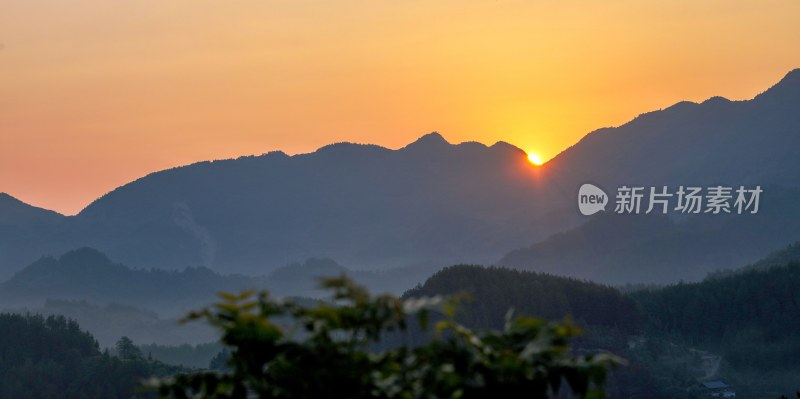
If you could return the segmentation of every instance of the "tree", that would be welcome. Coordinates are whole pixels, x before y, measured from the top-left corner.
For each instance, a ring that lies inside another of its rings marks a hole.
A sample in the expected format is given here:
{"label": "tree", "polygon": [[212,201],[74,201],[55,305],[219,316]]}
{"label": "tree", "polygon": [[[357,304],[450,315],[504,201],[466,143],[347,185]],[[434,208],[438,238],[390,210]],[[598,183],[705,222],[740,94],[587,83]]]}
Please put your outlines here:
{"label": "tree", "polygon": [[[343,277],[323,280],[323,287],[333,291],[332,301],[308,305],[274,299],[267,293],[222,294],[223,302],[190,315],[187,319],[204,319],[221,330],[223,343],[231,350],[227,370],[182,375],[156,383],[162,397],[245,398],[453,398],[514,397],[545,398],[565,387],[580,397],[602,398],[607,367],[619,363],[620,359],[608,354],[575,357],[569,353],[568,339],[580,332],[569,322],[551,323],[528,317],[511,317],[510,311],[504,330],[478,334],[454,321],[455,301],[430,298],[402,300],[388,295],[373,297],[363,288]],[[379,351],[373,345],[390,333],[406,332],[413,319],[408,314],[416,314],[419,325],[426,330],[431,309],[441,310],[444,314],[435,325],[436,338],[415,347],[399,346]]]}
{"label": "tree", "polygon": [[116,343],[117,356],[122,360],[141,360],[144,358],[142,353],[140,349],[135,345],[131,339],[126,336],[122,336]]}
{"label": "tree", "polygon": [[208,369],[213,370],[227,370],[227,365],[230,355],[229,351],[226,349],[224,349],[218,353],[210,360],[209,364]]}

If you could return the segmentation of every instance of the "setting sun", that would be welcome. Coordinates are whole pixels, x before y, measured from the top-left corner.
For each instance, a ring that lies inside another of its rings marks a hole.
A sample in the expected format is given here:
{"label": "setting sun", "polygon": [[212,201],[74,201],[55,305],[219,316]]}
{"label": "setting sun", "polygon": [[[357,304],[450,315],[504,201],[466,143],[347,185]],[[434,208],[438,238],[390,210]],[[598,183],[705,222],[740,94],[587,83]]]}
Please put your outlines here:
{"label": "setting sun", "polygon": [[540,156],[534,153],[528,153],[528,158],[530,162],[538,166],[543,164],[542,160]]}

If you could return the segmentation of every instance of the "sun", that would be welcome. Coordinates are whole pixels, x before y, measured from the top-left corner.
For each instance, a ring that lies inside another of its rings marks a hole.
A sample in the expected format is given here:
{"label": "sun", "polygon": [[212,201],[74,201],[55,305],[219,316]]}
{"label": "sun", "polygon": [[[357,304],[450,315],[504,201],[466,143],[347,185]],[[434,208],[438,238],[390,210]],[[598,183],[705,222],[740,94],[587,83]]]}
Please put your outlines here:
{"label": "sun", "polygon": [[528,153],[528,160],[535,165],[537,165],[538,166],[543,164],[542,160],[540,156],[534,153]]}

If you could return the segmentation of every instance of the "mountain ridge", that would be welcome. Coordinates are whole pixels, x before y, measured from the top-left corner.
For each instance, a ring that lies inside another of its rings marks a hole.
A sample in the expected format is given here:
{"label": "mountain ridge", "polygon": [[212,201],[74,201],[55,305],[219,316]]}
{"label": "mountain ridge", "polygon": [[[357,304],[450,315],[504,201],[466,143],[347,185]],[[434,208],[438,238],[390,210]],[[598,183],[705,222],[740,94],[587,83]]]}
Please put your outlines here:
{"label": "mountain ridge", "polygon": [[17,272],[9,279],[0,284],[0,296],[5,307],[18,307],[41,306],[47,299],[64,300],[82,300],[102,304],[120,304],[145,307],[162,312],[178,315],[206,304],[219,291],[237,292],[246,288],[252,288],[259,280],[236,275],[222,276],[206,268],[186,268],[180,271],[174,271],[135,269],[113,261],[105,254],[93,248],[85,247],[66,252],[58,257],[44,256]]}
{"label": "mountain ridge", "polygon": [[41,239],[43,250],[35,254],[11,252],[0,264],[16,263],[21,266],[43,254],[57,253],[81,246],[95,247],[128,265],[172,269],[190,265],[204,265],[220,271],[263,274],[288,263],[315,257],[332,257],[358,269],[385,269],[429,262],[449,263],[461,261],[485,262],[522,243],[536,217],[530,199],[535,189],[535,168],[529,164],[523,151],[501,142],[490,147],[477,143],[450,144],[438,133],[429,134],[396,151],[375,145],[340,143],[322,147],[315,152],[290,156],[275,152],[262,155],[196,163],[153,173],[110,191]]}
{"label": "mountain ridge", "polygon": [[[264,275],[283,265],[312,258],[332,258],[357,270],[379,270],[418,264],[492,263],[514,249],[541,242],[553,234],[574,228],[589,220],[579,215],[574,204],[578,186],[588,181],[609,188],[622,186],[732,185],[797,188],[800,183],[800,159],[794,152],[800,145],[800,70],[793,70],[769,89],[749,100],[731,101],[714,96],[700,103],[680,102],[661,110],[645,113],[620,126],[595,130],[539,168],[531,165],[522,150],[501,141],[489,146],[472,142],[450,144],[440,133],[427,134],[397,150],[366,144],[340,143],[322,147],[312,153],[292,155],[277,152],[226,160],[206,161],[153,173],[108,192],[79,213],[35,234],[10,233],[11,238],[0,240],[0,278],[42,255],[84,246],[96,247],[126,265],[172,269],[201,264],[217,271]],[[797,234],[794,224],[777,223],[768,236],[770,242],[728,244],[734,250],[747,250],[750,258],[765,248],[783,246]],[[728,226],[733,230],[752,227],[735,221]],[[779,211],[792,212],[782,198]],[[680,240],[686,240],[687,232],[679,229]]]}
{"label": "mountain ridge", "polygon": [[[724,165],[742,174],[745,169],[739,164],[750,156],[750,162],[757,163],[763,160],[767,164],[772,160],[775,151],[786,151],[790,143],[798,144],[797,135],[790,134],[800,122],[792,107],[800,102],[800,68],[791,71],[770,88],[748,100],[730,101],[714,95],[701,103],[682,101],[663,109],[644,113],[619,126],[600,128],[589,133],[549,161],[547,179],[575,184],[579,174],[584,181],[611,181],[618,182],[630,176],[628,183],[637,183],[646,179],[639,173],[631,172],[629,164],[636,164],[644,169],[656,162],[668,163],[671,159],[680,158],[680,148],[689,154],[684,156],[688,165],[701,164],[704,157],[708,156],[707,149],[713,147],[714,139],[724,144],[724,139],[738,138],[737,146],[727,145],[719,149],[718,153],[731,155]],[[704,173],[722,181],[735,179],[721,166],[711,173]],[[673,172],[662,177],[674,183],[676,174],[683,176],[692,175],[693,170],[675,168]],[[648,143],[646,138],[670,133],[671,144],[666,145],[668,151],[658,147],[668,143],[664,140]],[[612,164],[602,169],[606,174],[599,174],[592,165],[600,164],[601,159]],[[769,124],[769,118],[778,116],[789,125]],[[788,182],[788,179],[766,179],[762,184]],[[757,134],[773,141],[761,142],[752,137]],[[620,176],[611,176],[611,172],[618,172]],[[787,143],[787,136],[795,139]],[[800,169],[800,163],[796,163],[795,169]],[[599,143],[605,144],[602,148],[598,148]],[[631,146],[638,143],[639,148]],[[761,173],[766,177],[770,173]]]}
{"label": "mountain ridge", "polygon": [[0,192],[0,224],[20,226],[28,225],[32,222],[45,223],[51,223],[56,222],[66,217],[60,213],[26,203],[11,195],[4,192]]}

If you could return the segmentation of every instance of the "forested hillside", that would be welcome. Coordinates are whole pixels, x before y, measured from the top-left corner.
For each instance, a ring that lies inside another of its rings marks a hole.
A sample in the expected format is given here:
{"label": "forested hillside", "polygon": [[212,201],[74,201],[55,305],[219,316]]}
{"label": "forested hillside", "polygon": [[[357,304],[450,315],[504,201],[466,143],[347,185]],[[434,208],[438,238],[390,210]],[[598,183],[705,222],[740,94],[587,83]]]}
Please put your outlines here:
{"label": "forested hillside", "polygon": [[646,315],[647,327],[652,332],[665,333],[683,338],[689,343],[717,348],[725,353],[727,359],[735,365],[743,367],[774,368],[797,366],[797,360],[800,356],[800,342],[796,333],[800,327],[800,263],[792,263],[787,265],[763,270],[751,270],[726,277],[708,279],[700,283],[680,284],[657,290],[636,292],[631,295],[636,301],[642,314]]}
{"label": "forested hillside", "polygon": [[98,344],[90,334],[82,330],[76,322],[57,316],[44,317],[31,315],[0,314],[0,398],[38,398],[81,399],[85,398],[128,399],[148,396],[137,394],[137,387],[141,380],[153,376],[165,376],[179,372],[183,369],[148,360],[127,340],[121,340],[118,348],[119,356],[113,356],[99,350]]}
{"label": "forested hillside", "polygon": [[446,268],[434,274],[423,284],[405,293],[404,298],[441,295],[467,294],[470,298],[462,303],[463,309],[459,317],[468,326],[488,328],[499,328],[503,326],[505,313],[512,308],[519,313],[556,320],[569,316],[580,324],[598,326],[614,327],[624,331],[632,331],[639,322],[634,303],[614,288],[585,281],[540,273],[501,268],[463,265]]}
{"label": "forested hillside", "polygon": [[[405,293],[405,298],[466,293],[472,298],[462,303],[457,318],[472,328],[502,328],[506,310],[513,308],[516,312],[552,319],[561,319],[569,314],[587,334],[574,342],[580,350],[610,350],[628,359],[629,365],[612,374],[609,386],[610,393],[637,393],[649,398],[688,398],[702,396],[704,391],[697,381],[723,379],[732,384],[739,397],[770,397],[769,393],[787,393],[799,388],[795,378],[798,372],[797,361],[800,356],[800,342],[796,337],[800,319],[800,262],[764,269],[745,269],[726,276],[716,276],[699,283],[680,284],[623,294],[615,288],[584,281],[539,273],[492,267],[468,266],[453,266],[436,273],[423,284]],[[775,259],[792,255],[795,246],[769,257]]]}
{"label": "forested hillside", "polygon": [[[637,361],[648,364],[662,378],[661,385],[683,390],[688,384],[675,386],[680,380],[693,381],[704,376],[723,377],[736,388],[737,397],[744,398],[778,397],[782,394],[791,393],[800,388],[799,374],[800,344],[797,333],[800,325],[800,263],[793,262],[782,266],[773,265],[767,268],[748,268],[725,275],[716,275],[698,283],[672,285],[664,288],[635,292],[630,295],[636,302],[644,321]],[[717,363],[714,367],[696,367],[701,372],[687,373],[687,368],[701,365],[703,356]],[[781,256],[776,253],[771,259],[770,263]],[[795,248],[791,247],[784,254],[789,254]]]}

